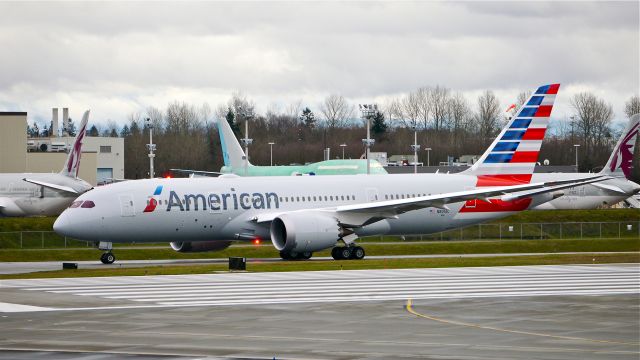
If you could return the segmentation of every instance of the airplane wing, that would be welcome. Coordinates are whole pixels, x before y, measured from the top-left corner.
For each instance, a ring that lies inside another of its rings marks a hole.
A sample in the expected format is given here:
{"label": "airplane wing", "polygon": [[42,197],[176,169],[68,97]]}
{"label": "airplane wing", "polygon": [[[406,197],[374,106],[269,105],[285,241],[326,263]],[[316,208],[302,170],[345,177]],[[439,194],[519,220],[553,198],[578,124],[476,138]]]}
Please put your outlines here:
{"label": "airplane wing", "polygon": [[[586,184],[610,179],[609,176],[600,175],[586,178],[509,186],[480,188],[471,190],[439,194],[412,198],[381,201],[319,209],[300,210],[296,212],[311,211],[332,213],[344,227],[359,227],[387,218],[394,218],[398,215],[410,211],[430,207],[442,208],[447,209],[447,204],[477,199],[490,202],[490,197],[500,196],[500,200],[509,201],[556,191]],[[285,212],[264,214],[256,216],[252,220],[259,223],[271,221]]]}
{"label": "airplane wing", "polygon": [[593,185],[599,188],[616,193],[625,194],[625,191],[616,186],[608,184],[597,183],[593,184]]}
{"label": "airplane wing", "polygon": [[207,176],[214,177],[222,175],[224,173],[218,172],[203,171],[184,169],[168,169],[173,172],[185,173],[190,175],[194,175]]}
{"label": "airplane wing", "polygon": [[70,187],[66,186],[49,183],[31,179],[25,178],[23,178],[24,181],[49,188],[60,191],[62,191],[70,193],[79,194],[78,191],[77,191]]}

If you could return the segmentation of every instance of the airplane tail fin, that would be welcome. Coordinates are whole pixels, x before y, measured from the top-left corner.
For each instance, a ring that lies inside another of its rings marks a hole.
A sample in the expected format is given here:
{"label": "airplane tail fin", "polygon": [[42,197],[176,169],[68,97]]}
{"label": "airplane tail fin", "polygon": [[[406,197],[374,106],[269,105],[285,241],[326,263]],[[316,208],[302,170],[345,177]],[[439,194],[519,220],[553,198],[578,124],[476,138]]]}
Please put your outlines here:
{"label": "airplane tail fin", "polygon": [[218,133],[219,133],[223,156],[224,164],[226,166],[230,166],[233,168],[242,168],[245,164],[244,162],[245,154],[240,144],[236,138],[234,133],[226,119],[222,118],[217,120]]}
{"label": "airplane tail fin", "polygon": [[636,141],[640,128],[640,114],[636,114],[631,117],[627,126],[617,143],[607,163],[601,172],[603,174],[624,177],[628,179],[631,177],[633,160]]}
{"label": "airplane tail fin", "polygon": [[86,110],[82,118],[80,126],[72,147],[69,152],[67,159],[64,166],[61,171],[60,174],[74,178],[76,178],[78,174],[80,163],[82,147],[83,142],[86,134],[86,130],[90,111]]}
{"label": "airplane tail fin", "polygon": [[473,166],[462,173],[470,175],[475,175],[479,178],[477,186],[494,186],[529,183],[531,179],[538,157],[542,142],[549,123],[549,119],[560,84],[550,84],[538,88],[521,107],[503,129],[487,150]]}

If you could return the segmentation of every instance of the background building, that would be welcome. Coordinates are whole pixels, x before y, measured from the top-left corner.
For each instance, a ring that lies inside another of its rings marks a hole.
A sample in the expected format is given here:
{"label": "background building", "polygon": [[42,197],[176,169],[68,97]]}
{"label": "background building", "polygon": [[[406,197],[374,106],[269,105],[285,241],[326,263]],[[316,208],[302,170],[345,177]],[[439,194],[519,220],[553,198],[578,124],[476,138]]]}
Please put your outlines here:
{"label": "background building", "polygon": [[[67,151],[73,144],[74,136],[68,136],[58,137],[54,135],[58,133],[57,109],[53,110],[52,137],[27,138],[27,112],[0,112],[0,172],[4,173],[13,172],[17,173],[30,172],[59,172],[67,157]],[[108,179],[124,179],[124,139],[108,137],[85,137],[80,168],[79,177],[93,185],[103,182]],[[65,108],[63,121],[66,125],[68,113]]]}

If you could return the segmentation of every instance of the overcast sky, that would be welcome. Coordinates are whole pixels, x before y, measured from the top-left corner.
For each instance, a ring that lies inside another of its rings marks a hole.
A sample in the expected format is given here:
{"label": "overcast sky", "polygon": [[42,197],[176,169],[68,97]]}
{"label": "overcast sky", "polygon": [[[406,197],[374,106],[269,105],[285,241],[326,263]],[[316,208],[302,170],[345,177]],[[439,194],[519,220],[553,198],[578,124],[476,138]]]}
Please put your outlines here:
{"label": "overcast sky", "polygon": [[198,105],[207,102],[214,108],[229,98],[234,91],[241,91],[256,102],[259,112],[300,99],[314,111],[325,96],[332,93],[342,94],[354,103],[379,101],[427,86],[439,84],[464,93],[475,107],[477,94],[486,89],[496,92],[504,108],[514,102],[518,93],[552,81],[563,84],[553,116],[560,119],[570,114],[569,98],[579,91],[590,91],[612,104],[618,120],[623,118],[624,101],[640,91],[640,10],[638,1],[618,2],[387,2],[321,2],[290,3],[286,2],[128,2],[108,3],[92,2],[0,3],[0,70],[0,111],[28,111],[30,120],[50,121],[52,107],[69,107],[73,118],[79,119],[84,109],[92,109],[92,122],[105,123],[109,118],[123,125],[129,114],[154,106],[163,108],[174,99]]}

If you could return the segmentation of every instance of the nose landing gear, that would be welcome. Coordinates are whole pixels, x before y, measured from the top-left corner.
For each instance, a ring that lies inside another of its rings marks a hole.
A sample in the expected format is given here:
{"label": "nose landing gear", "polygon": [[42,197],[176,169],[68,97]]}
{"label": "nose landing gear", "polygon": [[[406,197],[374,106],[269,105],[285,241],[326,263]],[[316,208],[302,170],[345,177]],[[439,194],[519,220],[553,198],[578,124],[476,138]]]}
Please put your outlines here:
{"label": "nose landing gear", "polygon": [[100,259],[103,264],[112,264],[116,259],[115,255],[112,252],[112,250],[113,246],[111,242],[101,242],[103,241],[96,243],[96,247],[100,250],[104,251],[105,252],[101,255]]}

